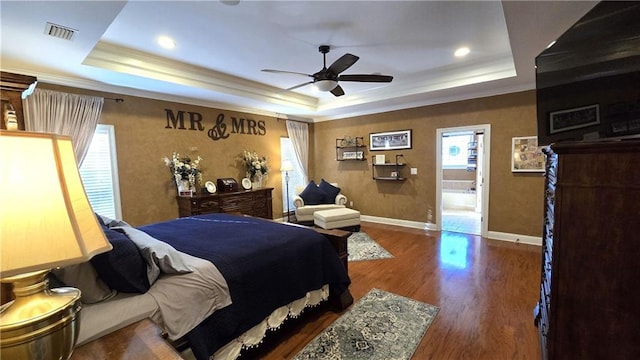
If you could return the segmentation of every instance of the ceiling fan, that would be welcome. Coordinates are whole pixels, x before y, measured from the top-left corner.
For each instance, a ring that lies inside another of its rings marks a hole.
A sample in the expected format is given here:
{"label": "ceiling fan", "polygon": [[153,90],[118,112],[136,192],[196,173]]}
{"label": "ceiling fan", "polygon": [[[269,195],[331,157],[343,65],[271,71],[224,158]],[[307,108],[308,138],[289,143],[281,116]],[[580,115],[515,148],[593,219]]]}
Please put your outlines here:
{"label": "ceiling fan", "polygon": [[340,81],[367,82],[391,82],[394,76],[373,74],[359,74],[339,75],[358,61],[359,57],[348,53],[342,56],[327,68],[326,65],[326,54],[330,51],[330,46],[322,44],[319,48],[319,52],[323,54],[323,68],[319,71],[313,74],[307,74],[296,72],[268,69],[263,69],[264,72],[291,74],[301,75],[313,78],[313,80],[289,88],[286,90],[292,90],[306,85],[313,84],[321,91],[329,91],[336,97],[344,95],[344,91],[338,83]]}

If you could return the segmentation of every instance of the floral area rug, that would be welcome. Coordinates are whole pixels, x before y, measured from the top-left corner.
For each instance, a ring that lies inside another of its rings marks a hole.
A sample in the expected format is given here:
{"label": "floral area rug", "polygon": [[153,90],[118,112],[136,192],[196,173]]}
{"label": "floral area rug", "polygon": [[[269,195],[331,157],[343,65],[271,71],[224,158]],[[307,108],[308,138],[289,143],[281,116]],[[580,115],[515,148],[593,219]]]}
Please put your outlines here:
{"label": "floral area rug", "polygon": [[421,302],[377,289],[372,289],[349,310],[309,343],[293,360],[315,359],[320,360],[356,360],[360,359],[375,360],[403,360],[410,359],[425,333],[439,311],[439,307]]}
{"label": "floral area rug", "polygon": [[393,258],[393,256],[364,232],[354,232],[348,239],[347,247],[348,251],[348,261],[352,261],[373,260],[378,259]]}

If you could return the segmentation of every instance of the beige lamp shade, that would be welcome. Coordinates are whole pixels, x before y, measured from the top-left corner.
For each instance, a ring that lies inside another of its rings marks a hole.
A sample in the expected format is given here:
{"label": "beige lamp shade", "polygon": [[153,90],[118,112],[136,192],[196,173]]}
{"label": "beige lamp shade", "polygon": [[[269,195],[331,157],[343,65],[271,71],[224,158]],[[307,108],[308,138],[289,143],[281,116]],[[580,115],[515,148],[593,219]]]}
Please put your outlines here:
{"label": "beige lamp shade", "polygon": [[79,173],[72,144],[71,137],[51,134],[16,131],[0,131],[0,252],[1,256],[0,269],[0,277],[4,278],[30,272],[78,263],[86,261],[96,254],[110,250],[112,247],[105,237],[87,198]]}
{"label": "beige lamp shade", "polygon": [[282,172],[287,171],[292,171],[293,169],[293,168],[292,164],[290,160],[283,160],[281,164],[281,168],[280,171]]}

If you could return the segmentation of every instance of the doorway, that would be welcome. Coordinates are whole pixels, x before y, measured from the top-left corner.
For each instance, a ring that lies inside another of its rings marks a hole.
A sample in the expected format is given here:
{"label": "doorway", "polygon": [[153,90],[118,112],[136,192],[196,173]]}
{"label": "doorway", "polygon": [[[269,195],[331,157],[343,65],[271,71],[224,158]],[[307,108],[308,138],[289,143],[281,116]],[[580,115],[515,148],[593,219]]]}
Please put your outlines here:
{"label": "doorway", "polygon": [[437,230],[458,232],[486,236],[487,232],[489,177],[489,168],[490,124],[468,126],[437,129],[436,163],[436,226]]}

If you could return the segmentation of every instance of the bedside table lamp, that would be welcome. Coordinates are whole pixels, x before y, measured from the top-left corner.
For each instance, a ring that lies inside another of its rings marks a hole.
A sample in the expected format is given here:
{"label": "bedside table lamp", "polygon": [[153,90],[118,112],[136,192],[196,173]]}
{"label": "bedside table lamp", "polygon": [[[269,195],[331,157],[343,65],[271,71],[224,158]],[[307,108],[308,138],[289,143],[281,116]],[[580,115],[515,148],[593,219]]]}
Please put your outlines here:
{"label": "bedside table lamp", "polygon": [[79,290],[69,287],[49,289],[46,277],[51,268],[88,261],[93,255],[107,251],[112,248],[104,235],[86,196],[79,174],[70,137],[51,134],[0,130],[0,278],[3,283],[12,283],[15,300],[3,304],[0,310],[0,359],[67,359],[71,356],[78,334],[81,304]]}
{"label": "bedside table lamp", "polygon": [[281,164],[281,172],[285,172],[286,191],[287,211],[287,222],[291,221],[290,220],[290,215],[289,196],[289,180],[290,180],[288,172],[292,171],[293,167],[291,161],[287,160],[283,160]]}

